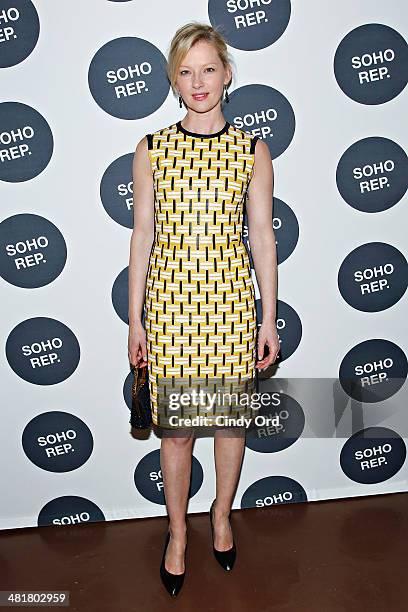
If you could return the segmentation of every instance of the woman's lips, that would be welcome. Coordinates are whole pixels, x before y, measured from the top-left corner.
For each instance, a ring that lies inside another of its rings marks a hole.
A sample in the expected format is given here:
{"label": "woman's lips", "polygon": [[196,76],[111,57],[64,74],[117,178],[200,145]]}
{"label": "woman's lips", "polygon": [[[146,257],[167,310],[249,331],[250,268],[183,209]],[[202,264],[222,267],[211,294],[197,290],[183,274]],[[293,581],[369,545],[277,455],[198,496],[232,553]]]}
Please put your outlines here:
{"label": "woman's lips", "polygon": [[206,94],[193,94],[193,98],[200,101],[206,99],[206,98],[208,95],[208,93],[204,93]]}

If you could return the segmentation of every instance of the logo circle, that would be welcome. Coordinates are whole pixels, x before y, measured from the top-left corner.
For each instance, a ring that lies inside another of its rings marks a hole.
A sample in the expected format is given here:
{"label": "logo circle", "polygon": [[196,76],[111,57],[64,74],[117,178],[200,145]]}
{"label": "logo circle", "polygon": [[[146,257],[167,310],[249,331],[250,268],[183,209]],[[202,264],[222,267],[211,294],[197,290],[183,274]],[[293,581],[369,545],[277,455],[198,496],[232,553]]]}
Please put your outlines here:
{"label": "logo circle", "polygon": [[250,508],[254,507],[259,508],[283,504],[304,502],[308,501],[306,492],[302,486],[295,480],[284,476],[270,476],[261,479],[251,484],[244,493],[241,500],[241,508]]}
{"label": "logo circle", "polygon": [[24,321],[17,325],[10,333],[6,342],[6,355],[10,366],[17,375],[28,382],[39,385],[53,385],[69,378],[78,366],[80,355],[80,349],[78,341],[73,332],[64,324],[57,320],[44,317],[36,317]]}
{"label": "logo circle", "polygon": [[340,384],[346,393],[357,401],[371,403],[381,402],[393,396],[404,384],[407,376],[408,366],[407,357],[400,347],[392,342],[382,339],[371,339],[354,346],[345,356],[340,364],[339,373]]}
{"label": "logo circle", "polygon": [[[164,487],[162,474],[160,464],[160,449],[156,449],[143,457],[139,462],[134,473],[134,480],[136,488],[143,497],[156,504],[165,505]],[[201,464],[192,454],[191,479],[188,495],[189,499],[193,497],[202,486],[203,478],[203,472]]]}
{"label": "logo circle", "polygon": [[14,66],[22,62],[31,54],[39,39],[40,25],[38,14],[36,8],[31,0],[2,0],[1,7],[1,43],[0,68],[6,68]]}
{"label": "logo circle", "polygon": [[334,72],[338,85],[346,95],[355,101],[366,105],[380,104],[390,101],[400,94],[407,84],[408,76],[408,49],[406,40],[395,30],[388,26],[381,24],[366,24],[356,28],[347,34],[340,43],[336,51],[334,59]]}
{"label": "logo circle", "polygon": [[105,171],[101,181],[100,190],[100,195],[103,206],[108,215],[116,222],[125,227],[133,229],[133,189],[132,166],[134,153],[128,153],[113,161]]}
{"label": "logo circle", "polygon": [[398,144],[386,138],[378,137],[368,137],[353,144],[344,152],[338,164],[336,172],[336,180],[338,189],[341,196],[351,207],[362,212],[375,213],[390,209],[402,199],[408,188],[408,158],[405,152]]}
{"label": "logo circle", "polygon": [[35,416],[26,426],[22,435],[22,443],[25,454],[35,465],[50,472],[60,473],[72,471],[83,465],[91,456],[93,449],[93,436],[88,426],[78,417],[70,413],[59,411],[51,411]]}
{"label": "logo circle", "polygon": [[281,37],[288,25],[291,13],[291,5],[290,0],[281,0],[277,2],[273,0],[230,0],[223,2],[216,0],[208,0],[208,13],[211,24],[219,30],[231,47],[248,51],[262,49],[268,47]]}
{"label": "logo circle", "polygon": [[0,180],[12,183],[27,181],[39,175],[47,166],[52,156],[54,143],[52,133],[48,123],[42,115],[33,108],[23,103],[11,101],[0,103],[0,123],[1,127],[0,144],[2,151],[2,162],[0,168]]}
{"label": "logo circle", "polygon": [[41,509],[38,519],[38,526],[59,525],[76,525],[80,523],[104,521],[105,517],[101,509],[93,502],[85,498],[78,496],[61,496],[50,501]]}
{"label": "logo circle", "polygon": [[352,480],[364,484],[373,484],[383,482],[393,477],[401,468],[405,461],[407,452],[405,442],[397,432],[385,427],[370,427],[356,433],[346,441],[341,451],[340,458],[340,465],[346,476]]}
{"label": "logo circle", "polygon": [[295,130],[295,116],[291,105],[285,96],[274,88],[260,84],[253,84],[240,87],[229,94],[229,102],[224,109],[224,116],[230,123],[252,135],[263,139],[268,145],[272,159],[279,157],[289,146],[293,138]]}
{"label": "logo circle", "polygon": [[143,118],[151,114],[161,106],[168,95],[170,84],[167,77],[166,66],[166,60],[160,50],[147,40],[134,37],[123,37],[108,42],[98,50],[91,61],[88,73],[88,81],[91,94],[98,105],[107,113],[117,118],[130,120]]}
{"label": "logo circle", "polygon": [[[267,406],[261,405],[257,414],[270,418],[274,418],[278,417],[279,423],[275,426],[262,425],[251,427],[246,436],[246,446],[252,450],[263,453],[279,452],[293,445],[301,437],[305,424],[305,415],[300,405],[295,399],[280,391],[262,391],[262,385],[260,385],[260,394],[267,394],[269,397]],[[271,379],[274,386],[280,384],[279,379]]]}
{"label": "logo circle", "polygon": [[340,292],[345,301],[354,308],[366,312],[377,312],[388,309],[399,301],[406,291],[408,282],[408,265],[406,259],[400,251],[391,245],[379,242],[374,242],[359,246],[350,253],[341,264],[338,275],[338,284]]}
{"label": "logo circle", "polygon": [[13,285],[25,288],[35,288],[42,287],[50,283],[58,277],[65,266],[67,255],[66,243],[62,234],[58,228],[48,220],[37,215],[25,213],[11,216],[0,223],[0,268],[2,278]]}

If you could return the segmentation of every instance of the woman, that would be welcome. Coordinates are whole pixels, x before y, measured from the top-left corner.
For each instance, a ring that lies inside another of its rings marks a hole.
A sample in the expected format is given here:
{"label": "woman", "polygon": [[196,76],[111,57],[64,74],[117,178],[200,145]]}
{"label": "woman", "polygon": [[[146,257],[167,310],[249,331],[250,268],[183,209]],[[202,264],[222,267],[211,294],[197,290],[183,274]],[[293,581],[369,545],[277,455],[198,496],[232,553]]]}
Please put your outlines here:
{"label": "woman", "polygon": [[[233,75],[225,41],[218,31],[208,25],[192,22],[180,28],[172,40],[168,61],[168,73],[173,91],[188,111],[183,119],[142,138],[136,148],[133,165],[134,193],[134,227],[131,240],[129,268],[129,330],[128,351],[130,363],[148,368],[154,425],[163,426],[160,458],[169,523],[160,571],[161,578],[169,593],[175,597],[182,586],[185,573],[185,552],[187,540],[186,512],[190,482],[193,436],[191,426],[170,428],[159,379],[223,380],[228,374],[240,382],[254,379],[255,368],[264,369],[274,362],[279,350],[279,341],[275,323],[276,282],[277,262],[272,216],[273,168],[268,146],[261,140],[227,122],[223,117],[221,105]],[[230,570],[235,560],[236,548],[229,519],[245,446],[245,427],[216,428],[214,438],[216,473],[216,497],[210,510],[214,555],[224,569]],[[255,294],[250,272],[249,257],[242,239],[243,206],[246,197],[250,244],[262,301],[262,323],[256,340]],[[146,331],[141,317],[144,300]]]}

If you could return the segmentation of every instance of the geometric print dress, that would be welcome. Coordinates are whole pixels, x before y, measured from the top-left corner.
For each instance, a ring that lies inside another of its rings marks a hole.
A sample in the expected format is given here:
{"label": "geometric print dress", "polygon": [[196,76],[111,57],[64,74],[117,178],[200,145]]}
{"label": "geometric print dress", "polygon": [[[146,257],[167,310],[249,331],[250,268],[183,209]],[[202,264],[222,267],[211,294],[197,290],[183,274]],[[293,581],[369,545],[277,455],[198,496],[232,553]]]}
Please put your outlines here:
{"label": "geometric print dress", "polygon": [[153,423],[158,426],[175,428],[185,426],[185,421],[169,419],[176,414],[183,417],[206,416],[205,424],[215,424],[215,416],[254,416],[253,412],[235,400],[227,406],[213,399],[213,405],[170,405],[175,389],[180,392],[202,389],[214,393],[220,389],[224,392],[251,390],[255,375],[257,322],[254,291],[248,253],[242,238],[243,215],[246,193],[253,171],[257,138],[227,122],[221,130],[212,134],[199,134],[188,131],[178,122],[147,135],[148,151],[154,183],[155,232],[147,272],[144,309],[150,394]]}

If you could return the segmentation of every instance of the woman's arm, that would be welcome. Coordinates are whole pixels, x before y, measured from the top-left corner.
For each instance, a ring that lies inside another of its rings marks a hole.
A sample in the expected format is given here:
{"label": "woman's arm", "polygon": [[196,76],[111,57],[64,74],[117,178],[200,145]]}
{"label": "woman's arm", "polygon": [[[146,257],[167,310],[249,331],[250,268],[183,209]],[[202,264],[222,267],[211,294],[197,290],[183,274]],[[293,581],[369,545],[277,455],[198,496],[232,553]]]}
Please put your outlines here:
{"label": "woman's arm", "polygon": [[154,238],[154,188],[152,171],[148,153],[146,136],[144,136],[137,145],[133,160],[132,170],[133,174],[133,207],[134,221],[130,244],[129,273],[129,286],[128,290],[129,300],[129,355],[130,363],[136,364],[142,355],[145,362],[147,358],[144,332],[142,324],[142,312],[145,296],[146,279],[151,249]]}
{"label": "woman's arm", "polygon": [[273,201],[273,167],[268,145],[263,140],[258,140],[255,147],[255,160],[253,174],[248,187],[247,212],[249,231],[249,239],[252,258],[254,263],[257,282],[260,290],[262,307],[262,323],[258,339],[258,357],[262,359],[264,352],[264,345],[268,344],[269,356],[259,363],[258,368],[263,369],[275,361],[280,346],[275,324],[276,312],[277,284],[277,264],[276,241],[272,223]]}

